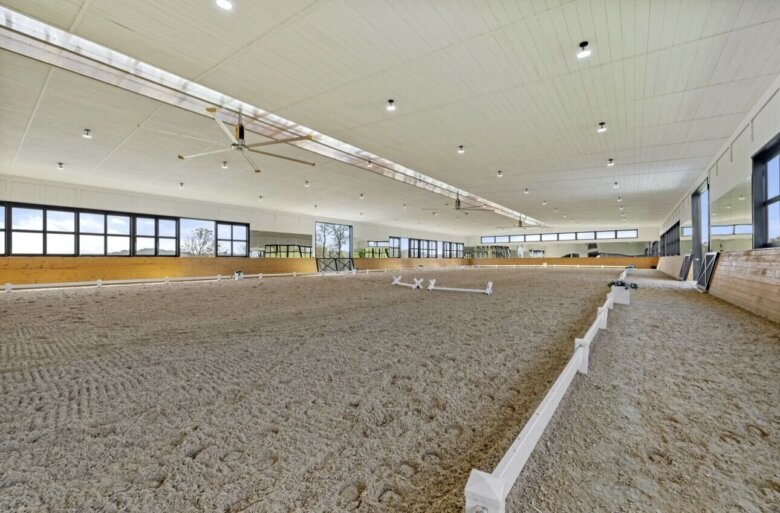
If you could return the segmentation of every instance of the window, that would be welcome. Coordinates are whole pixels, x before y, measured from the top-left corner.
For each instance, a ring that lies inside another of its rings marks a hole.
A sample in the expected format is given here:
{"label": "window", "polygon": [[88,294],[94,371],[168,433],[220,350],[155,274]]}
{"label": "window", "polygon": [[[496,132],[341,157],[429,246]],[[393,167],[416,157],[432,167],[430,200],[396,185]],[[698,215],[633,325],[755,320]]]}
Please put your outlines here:
{"label": "window", "polygon": [[105,254],[108,256],[130,256],[130,233],[131,221],[130,216],[122,215],[106,215],[106,230],[107,234],[106,241],[106,250]]}
{"label": "window", "polygon": [[76,250],[75,239],[76,241],[75,232],[76,216],[75,212],[70,211],[52,210],[46,210],[46,255],[74,255]]}
{"label": "window", "polygon": [[329,223],[315,222],[315,257],[340,258],[348,258],[352,256],[352,226],[348,225]]}
{"label": "window", "polygon": [[713,225],[710,230],[710,234],[714,236],[715,235],[733,235],[733,225]]}
{"label": "window", "polygon": [[510,240],[509,236],[495,236],[494,238],[496,243],[508,243]]}
{"label": "window", "polygon": [[447,258],[451,258],[451,243],[446,241],[443,241],[441,245],[442,247],[442,257],[446,259]]}
{"label": "window", "polygon": [[420,258],[427,258],[429,257],[428,252],[428,240],[420,240],[419,243],[419,248]]}
{"label": "window", "polygon": [[247,241],[248,229],[247,225],[243,224],[223,223],[217,223],[217,256],[247,257],[248,244]]}
{"label": "window", "polygon": [[617,233],[617,238],[619,239],[634,238],[638,238],[638,230],[634,229],[630,230],[618,230]]}
{"label": "window", "polygon": [[390,248],[389,255],[390,258],[401,258],[401,240],[399,237],[395,237],[391,236],[389,239],[389,244]]}
{"label": "window", "polygon": [[216,223],[213,221],[181,218],[179,225],[180,233],[179,254],[184,257],[211,257],[215,256],[215,227]]}
{"label": "window", "polygon": [[481,238],[481,243],[484,244],[491,244],[496,242],[494,236],[484,236],[482,237]]}
{"label": "window", "polygon": [[693,227],[691,226],[683,226],[682,229],[682,237],[691,237],[693,232]]}
{"label": "window", "polygon": [[577,240],[594,240],[595,238],[595,233],[593,232],[577,232],[576,236]]}
{"label": "window", "polygon": [[135,217],[135,256],[177,256],[177,221],[173,219],[149,217]]}
{"label": "window", "polygon": [[11,209],[11,253],[14,255],[44,255],[44,210],[32,208],[15,207]]}
{"label": "window", "polygon": [[540,240],[540,235],[536,234],[532,235],[526,235],[525,238],[526,242],[539,242]]}
{"label": "window", "polygon": [[735,225],[734,228],[734,233],[737,235],[752,234],[753,232],[752,225]]}
{"label": "window", "polygon": [[5,205],[0,203],[0,256],[6,255],[5,240],[5,233],[6,235],[5,226],[5,222],[6,210]]}
{"label": "window", "polygon": [[576,234],[574,233],[559,233],[558,236],[558,240],[561,241],[568,241],[575,240],[576,238]]}
{"label": "window", "polygon": [[680,254],[680,224],[679,221],[661,235],[659,249],[660,256],[671,256]]}
{"label": "window", "polygon": [[455,258],[461,258],[461,260],[464,256],[464,244],[462,243],[458,243],[456,247],[456,253]]}
{"label": "window", "polygon": [[600,231],[596,232],[596,238],[601,240],[606,239],[614,239],[615,237],[615,231]]}
{"label": "window", "polygon": [[420,258],[420,247],[418,239],[409,239],[409,258]]}
{"label": "window", "polygon": [[519,242],[524,242],[525,240],[525,236],[523,235],[513,235],[511,236],[510,237],[510,242],[514,243]]}
{"label": "window", "polygon": [[557,241],[558,239],[558,234],[542,234],[541,236],[541,240],[544,241]]}
{"label": "window", "polygon": [[780,133],[767,149],[762,150],[754,159],[753,185],[754,193],[754,207],[753,217],[755,226],[754,235],[754,247],[761,247],[780,246]]}

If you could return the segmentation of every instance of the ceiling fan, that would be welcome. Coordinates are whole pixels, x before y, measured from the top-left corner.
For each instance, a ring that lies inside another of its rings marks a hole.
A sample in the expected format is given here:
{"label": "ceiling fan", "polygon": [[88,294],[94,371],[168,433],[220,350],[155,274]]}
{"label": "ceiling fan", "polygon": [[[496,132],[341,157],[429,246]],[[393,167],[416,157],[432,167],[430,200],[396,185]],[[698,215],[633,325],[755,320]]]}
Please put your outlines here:
{"label": "ceiling fan", "polygon": [[[460,199],[459,194],[456,193],[456,198],[454,204],[454,209],[458,211],[474,211],[489,212],[491,211],[479,206],[463,207]],[[438,212],[442,208],[422,208],[419,210],[427,211],[431,211]],[[449,207],[451,203],[444,203],[444,207]],[[464,212],[465,216],[469,213]]]}
{"label": "ceiling fan", "polygon": [[238,114],[238,121],[233,132],[228,128],[226,124],[217,117],[217,108],[209,106],[206,110],[211,118],[218,124],[220,128],[227,136],[231,143],[229,147],[217,150],[188,155],[178,155],[178,159],[184,160],[231,151],[238,151],[249,164],[255,173],[261,173],[260,169],[253,160],[247,153],[248,152],[269,156],[315,167],[315,163],[281,155],[267,152],[255,149],[255,148],[279,144],[283,144],[295,142],[303,140],[313,140],[310,135],[294,137],[250,144],[246,144],[245,139],[245,130],[242,120],[242,115],[240,110]]}

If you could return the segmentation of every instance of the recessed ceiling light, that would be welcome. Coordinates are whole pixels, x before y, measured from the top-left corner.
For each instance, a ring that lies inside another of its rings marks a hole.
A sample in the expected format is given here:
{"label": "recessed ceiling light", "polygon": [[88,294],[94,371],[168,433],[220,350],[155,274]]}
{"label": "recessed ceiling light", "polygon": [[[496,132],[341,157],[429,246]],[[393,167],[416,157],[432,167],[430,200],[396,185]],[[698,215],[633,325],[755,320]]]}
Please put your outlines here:
{"label": "recessed ceiling light", "polygon": [[463,144],[458,147],[458,152],[459,154],[463,154],[465,151]]}
{"label": "recessed ceiling light", "polygon": [[619,184],[617,181],[613,183],[613,188],[619,188]]}
{"label": "recessed ceiling light", "polygon": [[545,200],[543,200],[542,203],[543,206],[546,206],[547,205],[547,201]]}
{"label": "recessed ceiling light", "polygon": [[232,10],[233,6],[232,2],[228,0],[216,0],[216,5],[222,9],[225,10]]}
{"label": "recessed ceiling light", "polygon": [[364,198],[364,193],[359,193],[361,194],[359,196],[362,201]]}
{"label": "recessed ceiling light", "polygon": [[396,111],[396,106],[393,99],[388,99],[386,107],[386,109],[388,112],[392,112]]}
{"label": "recessed ceiling light", "polygon": [[606,127],[606,123],[602,121],[603,122],[599,122],[597,130],[598,133],[601,133],[606,132],[607,128]]}
{"label": "recessed ceiling light", "polygon": [[503,176],[503,172],[500,170],[498,170],[497,173],[497,177],[500,178]]}
{"label": "recessed ceiling light", "polygon": [[184,189],[184,182],[180,182],[179,184],[179,188],[182,189]]}
{"label": "recessed ceiling light", "polygon": [[402,208],[406,209],[408,207],[406,206],[408,205],[404,204],[403,203]]}
{"label": "recessed ceiling light", "polygon": [[221,165],[222,169],[227,169],[228,167],[228,163],[227,161],[223,161]]}
{"label": "recessed ceiling light", "polygon": [[263,201],[264,197],[261,195],[258,196],[258,201]]}
{"label": "recessed ceiling light", "polygon": [[318,207],[318,205],[316,204],[314,204],[314,208],[317,209]]}
{"label": "recessed ceiling light", "polygon": [[610,158],[608,161],[607,166],[609,167],[613,167],[614,165],[614,159]]}
{"label": "recessed ceiling light", "polygon": [[310,184],[308,180],[305,180],[304,185],[307,189],[310,185]]}
{"label": "recessed ceiling light", "polygon": [[564,215],[561,217],[566,218],[567,218],[567,215]]}
{"label": "recessed ceiling light", "polygon": [[58,170],[62,171],[64,168],[64,164],[62,162],[58,162],[57,167]]}
{"label": "recessed ceiling light", "polygon": [[524,194],[529,194],[529,189],[527,188],[524,189]]}
{"label": "recessed ceiling light", "polygon": [[84,129],[83,134],[82,132],[82,137],[86,139],[92,139],[91,130],[89,129]]}
{"label": "recessed ceiling light", "polygon": [[557,213],[558,211],[558,209],[556,208],[554,208],[554,213]]}
{"label": "recessed ceiling light", "polygon": [[583,41],[579,44],[580,50],[577,54],[577,58],[579,59],[583,59],[588,57],[591,55],[591,51],[588,47],[588,43],[587,41]]}
{"label": "recessed ceiling light", "polygon": [[622,202],[622,197],[620,196],[618,196],[617,200],[618,202]]}

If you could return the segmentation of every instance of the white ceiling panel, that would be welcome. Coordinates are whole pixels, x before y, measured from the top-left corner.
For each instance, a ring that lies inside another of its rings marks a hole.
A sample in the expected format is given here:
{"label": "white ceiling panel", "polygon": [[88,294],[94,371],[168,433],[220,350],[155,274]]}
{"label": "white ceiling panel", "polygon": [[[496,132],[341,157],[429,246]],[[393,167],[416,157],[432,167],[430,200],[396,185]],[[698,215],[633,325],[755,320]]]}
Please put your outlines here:
{"label": "white ceiling panel", "polygon": [[[234,0],[233,12],[220,11],[212,1],[92,0],[82,1],[6,0],[12,8],[300,123],[549,223],[615,224],[620,218],[615,197],[620,191],[631,222],[658,225],[780,71],[780,3],[772,0],[446,0],[438,2],[367,0],[296,0],[287,2]],[[51,177],[51,163],[66,158],[76,174],[62,180],[91,181],[161,194],[170,188],[183,197],[258,206],[288,212],[318,214],[349,219],[477,230],[506,221],[454,219],[456,212],[443,212],[433,220],[415,209],[446,202],[440,198],[294,148],[280,148],[282,154],[318,162],[314,169],[257,156],[264,173],[254,177],[235,154],[228,154],[229,170],[220,169],[221,155],[181,164],[175,154],[214,148],[225,142],[219,130],[206,118],[55,71],[41,95],[50,68],[3,52],[0,65],[25,79],[17,82],[0,76],[3,121],[0,144],[0,172]],[[88,123],[101,133],[86,148],[77,133]],[[578,42],[587,39],[594,54],[584,61],[575,58]],[[388,97],[395,99],[399,109],[390,115],[383,108]],[[597,122],[607,121],[607,133],[596,134]],[[467,147],[464,156],[455,152],[459,143]],[[616,166],[607,169],[606,159],[615,158]],[[361,191],[372,201],[357,199]]]}

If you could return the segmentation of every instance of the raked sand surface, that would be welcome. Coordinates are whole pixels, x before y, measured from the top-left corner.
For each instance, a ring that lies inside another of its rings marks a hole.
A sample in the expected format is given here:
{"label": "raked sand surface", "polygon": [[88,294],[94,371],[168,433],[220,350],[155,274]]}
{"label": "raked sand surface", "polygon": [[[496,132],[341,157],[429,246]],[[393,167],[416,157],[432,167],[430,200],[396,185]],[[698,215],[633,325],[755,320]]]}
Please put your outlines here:
{"label": "raked sand surface", "polygon": [[[265,512],[454,512],[463,510],[463,488],[472,467],[491,471],[569,358],[575,337],[586,331],[618,270],[491,270],[419,271],[404,276],[434,277],[443,286],[476,287],[494,281],[494,296],[418,291],[390,286],[390,275],[281,279],[10,293],[0,295],[0,511]],[[630,307],[617,307],[610,315],[610,327],[595,340],[588,377],[578,377],[510,497],[510,511],[717,511],[774,512],[780,492],[778,437],[780,350],[778,326],[649,273]],[[715,336],[706,330],[717,321]]]}

